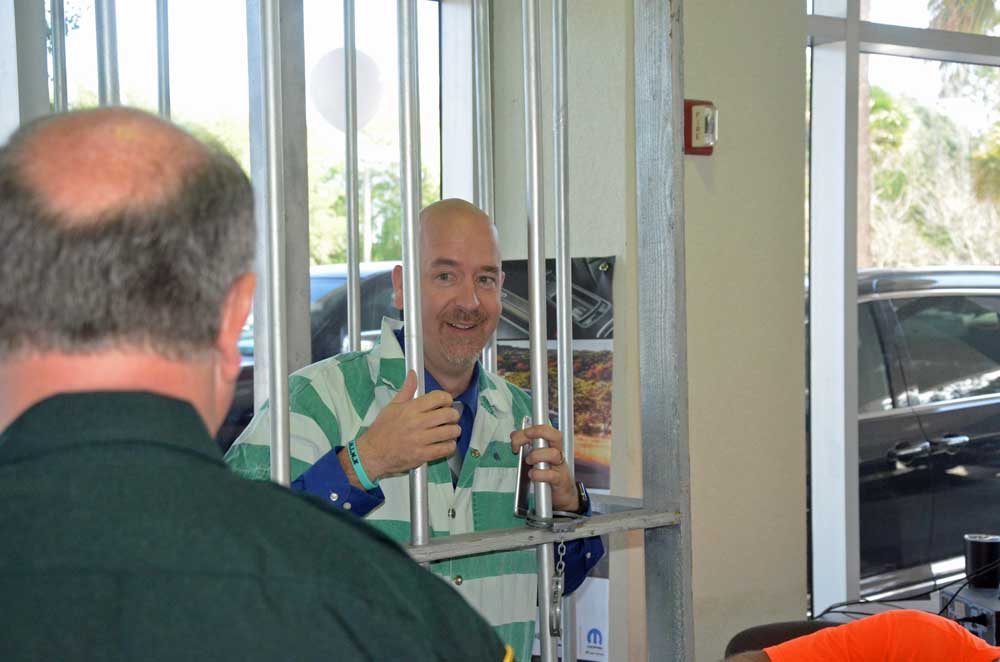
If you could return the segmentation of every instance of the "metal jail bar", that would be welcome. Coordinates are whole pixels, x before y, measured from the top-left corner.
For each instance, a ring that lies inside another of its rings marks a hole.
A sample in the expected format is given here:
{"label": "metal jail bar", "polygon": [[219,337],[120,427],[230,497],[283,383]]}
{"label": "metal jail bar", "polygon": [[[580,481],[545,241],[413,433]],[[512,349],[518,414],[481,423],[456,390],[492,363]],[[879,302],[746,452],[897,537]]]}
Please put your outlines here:
{"label": "metal jail bar", "polygon": [[355,0],[344,0],[343,6],[344,24],[345,108],[345,176],[348,274],[347,285],[347,322],[349,351],[360,351],[361,327],[359,250],[358,215],[358,153],[356,35]]}
{"label": "metal jail bar", "polygon": [[156,9],[157,44],[158,103],[159,114],[168,120],[171,115],[169,54],[169,0],[157,0]]}
{"label": "metal jail bar", "polygon": [[115,0],[96,0],[95,5],[96,27],[96,38],[98,69],[98,84],[99,102],[101,106],[120,105],[117,47]]}
{"label": "metal jail bar", "polygon": [[68,99],[66,65],[65,21],[64,0],[51,0],[50,11],[52,47],[53,79],[53,112],[64,112],[68,110]]}
{"label": "metal jail bar", "polygon": [[[403,270],[404,328],[406,368],[415,372],[417,379],[416,398],[424,394],[424,379],[419,269],[420,265],[419,224],[420,196],[420,156],[416,1],[412,0],[397,0],[399,68],[400,149]],[[416,546],[425,545],[429,540],[427,463],[410,470],[411,543]]]}
{"label": "metal jail bar", "polygon": [[[574,425],[573,334],[572,320],[570,231],[568,210],[569,194],[569,168],[566,58],[567,42],[566,0],[553,0],[552,22],[553,134],[554,206],[556,230],[557,354],[558,406],[561,423],[564,459],[569,469],[570,479],[575,481]],[[565,660],[576,660],[576,594],[563,598],[562,617],[562,655]]]}
{"label": "metal jail bar", "polygon": [[[492,60],[490,39],[491,31],[491,0],[472,0],[473,113],[473,135],[474,203],[494,220],[493,126],[492,121]],[[486,370],[495,373],[497,369],[497,342],[495,332],[483,349],[481,363]]]}

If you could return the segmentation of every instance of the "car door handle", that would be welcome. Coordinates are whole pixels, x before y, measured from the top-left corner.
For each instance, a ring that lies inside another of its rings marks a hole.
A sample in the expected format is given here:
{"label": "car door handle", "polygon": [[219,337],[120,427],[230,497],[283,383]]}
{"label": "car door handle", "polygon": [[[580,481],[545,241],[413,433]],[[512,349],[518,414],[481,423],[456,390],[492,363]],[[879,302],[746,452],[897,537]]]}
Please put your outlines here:
{"label": "car door handle", "polygon": [[928,457],[931,452],[931,443],[927,441],[921,441],[917,442],[903,442],[898,444],[887,452],[887,456],[890,460],[895,461],[906,462]]}
{"label": "car door handle", "polygon": [[937,454],[946,453],[951,454],[955,453],[970,442],[969,436],[965,435],[948,435],[931,442],[933,452]]}

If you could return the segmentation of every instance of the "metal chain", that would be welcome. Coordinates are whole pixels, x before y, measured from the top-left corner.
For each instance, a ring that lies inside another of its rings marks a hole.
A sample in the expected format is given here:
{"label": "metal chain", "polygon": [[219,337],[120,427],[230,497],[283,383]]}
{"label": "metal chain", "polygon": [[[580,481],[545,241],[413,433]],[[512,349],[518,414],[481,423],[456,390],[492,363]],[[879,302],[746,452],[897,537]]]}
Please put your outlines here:
{"label": "metal chain", "polygon": [[550,621],[549,626],[551,635],[555,637],[562,637],[562,600],[564,589],[564,578],[566,545],[564,540],[559,540],[558,545],[558,557],[555,568],[555,573],[552,579]]}
{"label": "metal chain", "polygon": [[564,540],[560,540],[558,546],[558,558],[555,569],[557,576],[562,577],[565,569],[565,561],[564,559],[566,551],[566,545]]}

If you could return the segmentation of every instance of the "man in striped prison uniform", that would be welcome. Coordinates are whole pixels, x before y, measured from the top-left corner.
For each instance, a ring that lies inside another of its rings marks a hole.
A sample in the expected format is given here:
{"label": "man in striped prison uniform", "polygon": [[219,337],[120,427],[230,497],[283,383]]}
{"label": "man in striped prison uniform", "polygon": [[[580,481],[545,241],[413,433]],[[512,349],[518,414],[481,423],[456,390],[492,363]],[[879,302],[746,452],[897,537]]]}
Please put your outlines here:
{"label": "man in striped prison uniform", "polygon": [[[548,462],[549,470],[531,469],[531,478],[551,484],[554,510],[590,513],[585,493],[571,478],[561,450],[561,434],[549,424],[521,428],[521,421],[532,413],[528,394],[480,367],[477,358],[496,328],[500,312],[500,294],[503,278],[495,227],[481,210],[462,200],[443,200],[421,212],[421,303],[426,395],[413,399],[417,376],[406,373],[401,322],[384,319],[380,342],[373,350],[340,355],[308,366],[289,377],[292,488],[321,497],[331,506],[354,513],[402,543],[410,539],[408,470],[428,461],[429,520],[432,537],[523,526],[523,521],[512,515],[519,447],[535,438],[546,438],[550,448],[531,451],[529,463]],[[477,555],[433,563],[430,568],[453,585],[496,629],[522,660],[530,659],[537,602],[535,551],[530,549]],[[266,403],[225,457],[239,474],[264,481],[269,475],[269,417]],[[573,591],[604,553],[599,537],[566,544],[566,590]],[[402,309],[402,269],[397,266],[393,273],[395,305]]]}

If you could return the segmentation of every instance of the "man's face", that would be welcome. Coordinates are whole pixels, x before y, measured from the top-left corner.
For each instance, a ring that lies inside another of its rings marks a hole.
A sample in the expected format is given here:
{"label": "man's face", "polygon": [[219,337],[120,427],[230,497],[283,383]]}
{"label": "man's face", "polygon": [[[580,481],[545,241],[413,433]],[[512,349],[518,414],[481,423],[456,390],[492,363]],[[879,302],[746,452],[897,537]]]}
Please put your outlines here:
{"label": "man's face", "polygon": [[[426,219],[421,223],[421,284],[425,366],[436,378],[461,377],[471,370],[482,349],[496,329],[501,308],[500,295],[503,280],[498,249],[492,225],[487,217],[451,210]],[[396,305],[402,308],[401,271],[398,267],[394,277],[397,296]]]}

